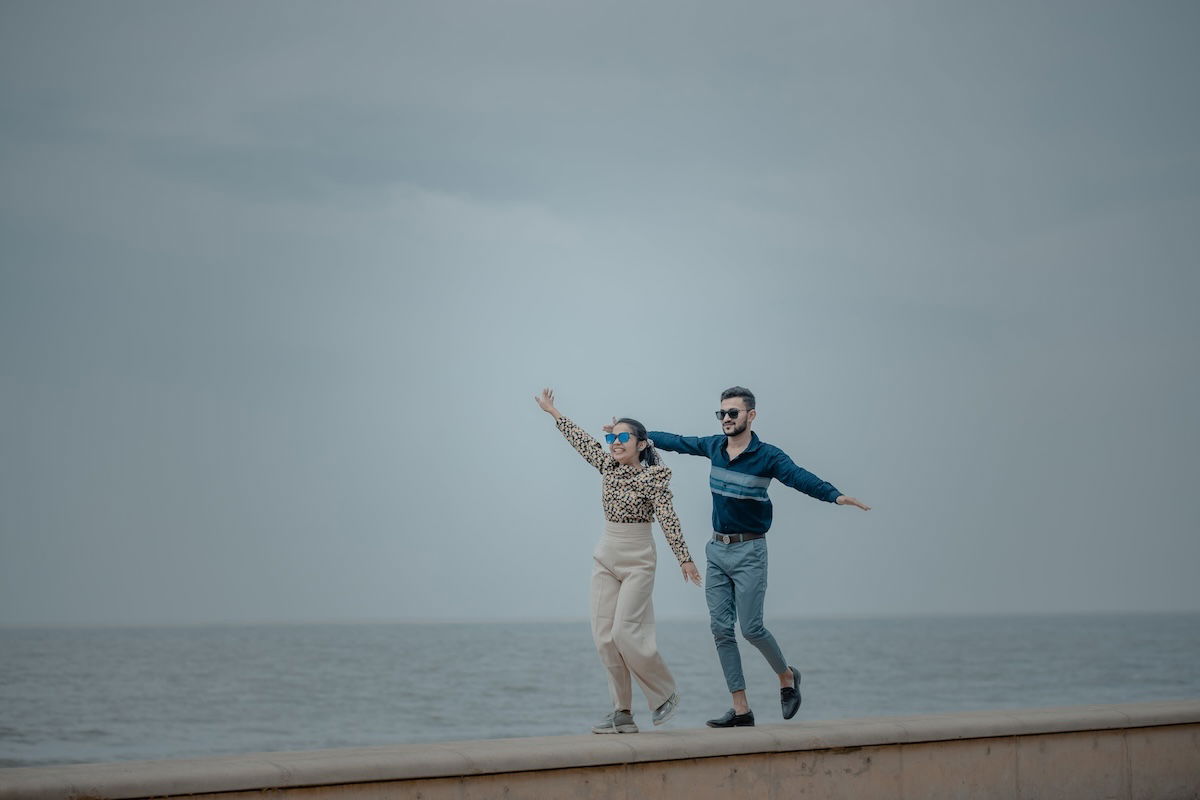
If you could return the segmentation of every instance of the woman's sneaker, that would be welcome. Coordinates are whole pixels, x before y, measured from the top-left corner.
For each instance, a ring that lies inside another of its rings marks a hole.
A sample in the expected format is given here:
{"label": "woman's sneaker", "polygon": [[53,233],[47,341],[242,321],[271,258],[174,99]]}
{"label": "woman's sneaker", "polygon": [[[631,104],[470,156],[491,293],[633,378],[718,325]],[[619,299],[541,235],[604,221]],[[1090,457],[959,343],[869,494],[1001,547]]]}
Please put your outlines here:
{"label": "woman's sneaker", "polygon": [[592,732],[598,734],[621,733],[638,733],[638,728],[634,722],[631,712],[627,710],[617,710],[610,713],[592,728]]}
{"label": "woman's sneaker", "polygon": [[654,710],[652,718],[653,724],[656,726],[663,724],[673,717],[678,706],[679,701],[677,693],[673,693],[661,706]]}

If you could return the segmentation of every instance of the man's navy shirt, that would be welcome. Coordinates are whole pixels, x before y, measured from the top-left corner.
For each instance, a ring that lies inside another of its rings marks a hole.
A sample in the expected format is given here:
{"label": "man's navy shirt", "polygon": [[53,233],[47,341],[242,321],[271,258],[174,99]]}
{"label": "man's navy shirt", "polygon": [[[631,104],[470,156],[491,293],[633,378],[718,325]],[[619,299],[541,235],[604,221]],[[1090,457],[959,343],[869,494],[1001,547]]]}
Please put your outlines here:
{"label": "man's navy shirt", "polygon": [[791,458],[779,448],[761,441],[752,430],[749,446],[732,461],[728,458],[727,438],[724,434],[704,437],[685,437],[661,431],[652,431],[647,434],[657,448],[669,451],[707,457],[711,460],[710,484],[713,500],[712,522],[714,531],[721,533],[766,533],[770,528],[773,514],[767,488],[773,478],[816,499],[833,503],[841,493],[834,486],[795,464]]}

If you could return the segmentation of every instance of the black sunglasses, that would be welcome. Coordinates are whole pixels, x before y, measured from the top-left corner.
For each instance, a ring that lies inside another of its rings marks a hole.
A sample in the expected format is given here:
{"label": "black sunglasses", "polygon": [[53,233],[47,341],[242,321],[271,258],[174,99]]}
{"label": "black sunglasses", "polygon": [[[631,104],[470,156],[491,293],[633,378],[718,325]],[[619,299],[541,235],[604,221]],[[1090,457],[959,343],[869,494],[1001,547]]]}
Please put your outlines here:
{"label": "black sunglasses", "polygon": [[715,412],[716,417],[719,421],[723,419],[725,415],[728,415],[731,420],[736,420],[742,410],[734,408],[732,409],[723,409]]}

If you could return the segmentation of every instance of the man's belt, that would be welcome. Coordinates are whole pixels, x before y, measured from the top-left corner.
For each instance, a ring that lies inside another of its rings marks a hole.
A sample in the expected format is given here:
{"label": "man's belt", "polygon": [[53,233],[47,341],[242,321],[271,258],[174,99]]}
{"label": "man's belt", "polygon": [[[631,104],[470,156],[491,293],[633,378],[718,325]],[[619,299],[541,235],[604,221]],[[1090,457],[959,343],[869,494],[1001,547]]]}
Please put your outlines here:
{"label": "man's belt", "polygon": [[714,533],[713,540],[719,542],[726,544],[736,543],[764,538],[766,533],[742,533],[734,534]]}

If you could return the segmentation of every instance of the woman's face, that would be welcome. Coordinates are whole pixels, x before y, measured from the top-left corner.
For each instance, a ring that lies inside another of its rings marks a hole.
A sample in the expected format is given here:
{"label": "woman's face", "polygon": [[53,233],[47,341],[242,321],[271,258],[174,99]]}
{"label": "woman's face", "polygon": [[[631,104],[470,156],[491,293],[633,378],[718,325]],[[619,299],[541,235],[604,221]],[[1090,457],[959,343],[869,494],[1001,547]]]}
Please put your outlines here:
{"label": "woman's face", "polygon": [[[619,423],[613,427],[612,432],[616,437],[609,446],[611,454],[619,463],[627,465],[634,466],[638,464],[641,450],[647,445],[645,441],[638,441],[632,427],[626,423]],[[622,434],[627,434],[627,441],[621,442]]]}

